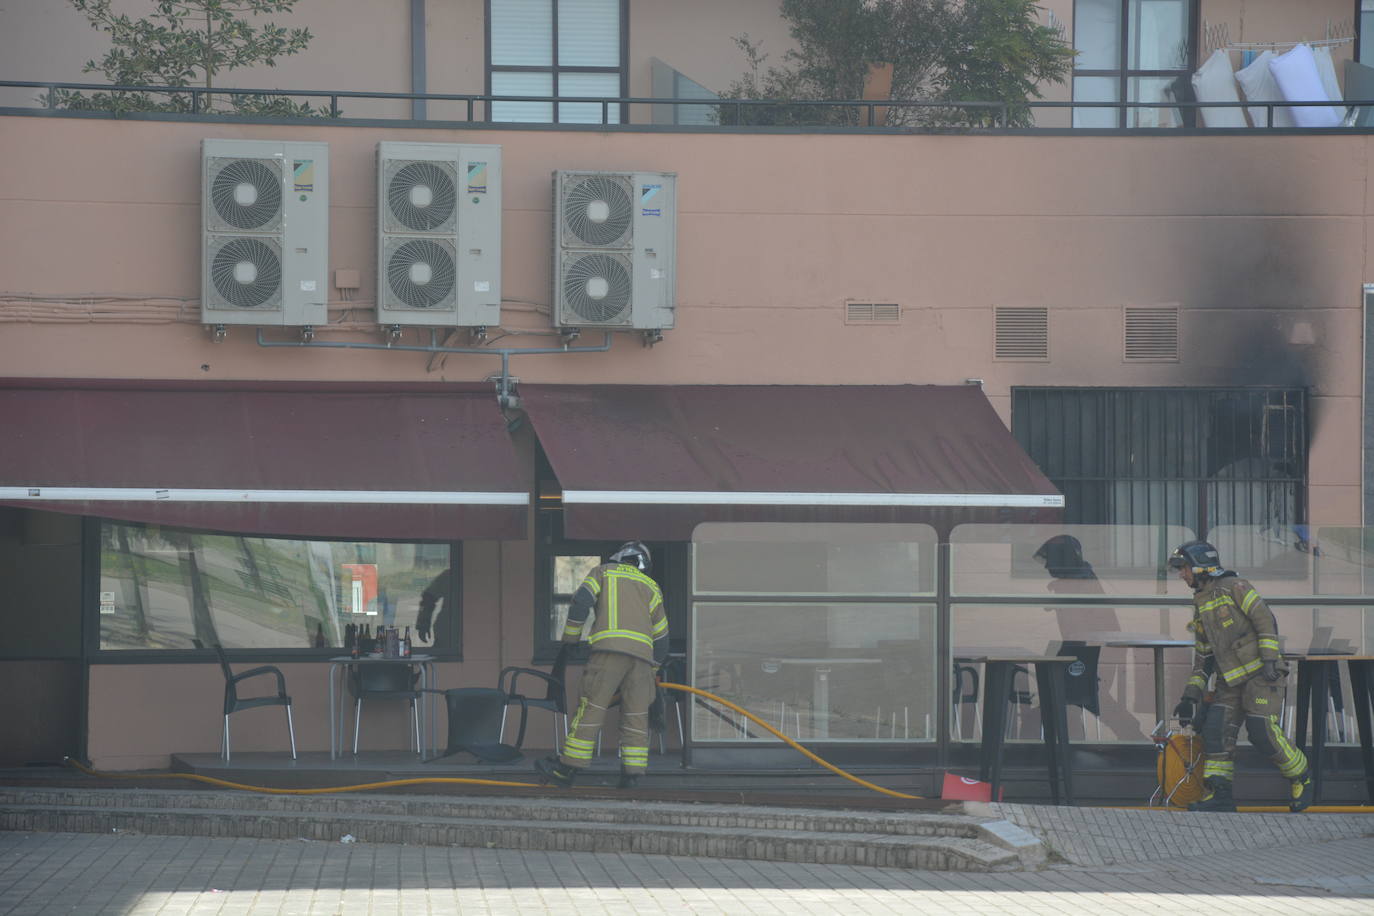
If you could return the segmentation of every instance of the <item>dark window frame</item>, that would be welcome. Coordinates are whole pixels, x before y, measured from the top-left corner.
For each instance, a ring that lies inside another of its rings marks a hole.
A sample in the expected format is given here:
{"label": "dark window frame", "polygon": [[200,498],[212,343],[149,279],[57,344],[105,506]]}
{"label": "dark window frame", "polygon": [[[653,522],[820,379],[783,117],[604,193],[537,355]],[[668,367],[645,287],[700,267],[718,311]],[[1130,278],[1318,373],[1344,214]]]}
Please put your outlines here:
{"label": "dark window frame", "polygon": [[[618,67],[563,66],[558,63],[558,0],[549,0],[551,13],[552,62],[551,66],[519,65],[493,65],[492,60],[492,0],[484,0],[484,95],[492,96],[492,74],[505,72],[548,73],[552,75],[552,124],[559,124],[559,77],[565,73],[605,73],[617,74],[619,78],[619,98],[628,98],[629,10],[629,0],[619,0],[619,54],[620,62]],[[617,106],[619,110],[619,123],[624,124],[628,118],[628,105],[622,103]],[[485,120],[492,122],[492,103],[486,105]]]}
{"label": "dark window frame", "polygon": [[[1201,27],[1200,0],[1186,0],[1189,4],[1187,28],[1188,44],[1183,69],[1149,70],[1128,68],[1130,44],[1129,13],[1131,0],[1118,0],[1122,26],[1119,37],[1118,56],[1120,67],[1116,69],[1080,69],[1075,67],[1070,76],[1070,94],[1074,101],[1078,101],[1073,89],[1075,80],[1080,77],[1115,77],[1118,104],[1128,102],[1129,80],[1139,78],[1158,78],[1187,76],[1196,71],[1198,64],[1198,40]],[[1116,129],[1134,129],[1128,123],[1133,114],[1150,109],[1136,109],[1118,107]],[[1074,2],[1074,34],[1071,46],[1077,49],[1077,33],[1078,29],[1077,0]],[[1101,103],[1105,107],[1112,103]]]}
{"label": "dark window frame", "polygon": [[[446,598],[443,614],[454,613],[454,646],[424,646],[421,652],[446,662],[463,660],[464,605],[462,595],[463,541],[419,541],[391,538],[337,537],[288,537],[283,535],[146,525],[140,522],[91,516],[83,527],[82,561],[83,587],[82,629],[83,655],[88,664],[181,663],[216,658],[213,648],[145,649],[106,649],[101,647],[101,624],[99,612],[99,597],[101,573],[101,530],[106,523],[148,527],[157,527],[193,535],[228,536],[338,543],[358,543],[442,544],[449,548],[450,595],[453,601],[451,609]],[[322,648],[261,647],[257,648],[225,648],[226,657],[232,661],[300,662],[321,661],[344,654],[340,646],[329,646]]]}

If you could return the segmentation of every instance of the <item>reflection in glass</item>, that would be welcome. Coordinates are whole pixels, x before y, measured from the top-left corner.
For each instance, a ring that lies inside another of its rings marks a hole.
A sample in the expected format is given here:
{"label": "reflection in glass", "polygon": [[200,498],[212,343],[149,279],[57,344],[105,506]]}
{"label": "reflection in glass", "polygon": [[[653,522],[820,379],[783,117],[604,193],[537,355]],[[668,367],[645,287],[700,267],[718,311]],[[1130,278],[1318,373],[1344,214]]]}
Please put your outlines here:
{"label": "reflection in glass", "polygon": [[210,534],[104,521],[101,528],[100,637],[101,649],[191,649],[193,639],[228,648],[277,648],[342,647],[346,624],[415,626],[422,592],[450,563],[449,545],[299,540]]}
{"label": "reflection in glass", "polygon": [[[798,741],[933,741],[935,734],[935,606],[930,604],[851,603],[737,603],[697,602],[694,607],[695,626],[694,685],[740,705]],[[709,703],[693,702],[693,733],[697,741],[777,740],[735,714]]]}
{"label": "reflection in glass", "polygon": [[[571,603],[572,596],[588,573],[602,562],[602,558],[595,555],[562,555],[553,557],[554,566],[553,577],[553,599],[550,609],[548,638],[555,641],[560,641]],[[584,625],[584,637],[596,616],[594,608]]]}

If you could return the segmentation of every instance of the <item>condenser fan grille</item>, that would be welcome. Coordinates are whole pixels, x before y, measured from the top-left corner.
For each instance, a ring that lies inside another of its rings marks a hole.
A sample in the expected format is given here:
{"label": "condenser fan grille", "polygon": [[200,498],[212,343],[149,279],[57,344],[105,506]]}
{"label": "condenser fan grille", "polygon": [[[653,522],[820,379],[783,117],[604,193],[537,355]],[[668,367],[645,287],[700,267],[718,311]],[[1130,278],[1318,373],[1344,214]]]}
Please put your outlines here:
{"label": "condenser fan grille", "polygon": [[403,308],[427,309],[442,305],[454,294],[456,279],[455,258],[452,250],[434,241],[426,239],[414,239],[400,244],[389,253],[386,266],[389,289]]}
{"label": "condenser fan grille", "polygon": [[211,279],[215,292],[228,306],[236,308],[257,308],[274,307],[279,304],[282,269],[280,254],[273,246],[258,238],[235,238],[227,241],[214,252],[210,269]]}
{"label": "condenser fan grille", "polygon": [[623,319],[630,303],[632,288],[630,266],[625,257],[613,254],[591,253],[568,257],[563,266],[563,298],[566,309],[574,314],[580,321],[597,324],[610,323]]}
{"label": "condenser fan grille", "polygon": [[259,230],[273,228],[273,224],[279,220],[283,201],[278,162],[249,159],[218,160],[225,163],[214,171],[210,191],[211,202],[217,216],[225,225],[242,230]]}
{"label": "condenser fan grille", "polygon": [[565,230],[575,238],[576,244],[591,247],[607,247],[619,245],[626,240],[632,226],[633,210],[630,186],[624,180],[613,176],[593,175],[573,177],[565,186],[563,205],[563,219]]}
{"label": "condenser fan grille", "polygon": [[409,162],[398,168],[388,181],[386,201],[393,221],[412,231],[433,231],[445,228],[453,221],[456,205],[456,190],[451,171],[438,163],[425,161]]}

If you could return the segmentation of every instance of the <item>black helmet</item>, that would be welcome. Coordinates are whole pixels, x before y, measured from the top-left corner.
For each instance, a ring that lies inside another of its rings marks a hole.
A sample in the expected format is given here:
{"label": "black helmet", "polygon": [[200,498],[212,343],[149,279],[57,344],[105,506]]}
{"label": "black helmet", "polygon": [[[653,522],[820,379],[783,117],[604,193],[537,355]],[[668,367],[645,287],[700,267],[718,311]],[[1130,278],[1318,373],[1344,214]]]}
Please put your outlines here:
{"label": "black helmet", "polygon": [[631,565],[635,565],[643,572],[647,574],[651,571],[651,557],[649,549],[640,541],[626,541],[609,557],[612,562],[626,563]]}
{"label": "black helmet", "polygon": [[1196,575],[1220,576],[1223,571],[1217,549],[1207,541],[1195,540],[1180,545],[1169,557],[1168,566],[1172,569],[1188,568]]}

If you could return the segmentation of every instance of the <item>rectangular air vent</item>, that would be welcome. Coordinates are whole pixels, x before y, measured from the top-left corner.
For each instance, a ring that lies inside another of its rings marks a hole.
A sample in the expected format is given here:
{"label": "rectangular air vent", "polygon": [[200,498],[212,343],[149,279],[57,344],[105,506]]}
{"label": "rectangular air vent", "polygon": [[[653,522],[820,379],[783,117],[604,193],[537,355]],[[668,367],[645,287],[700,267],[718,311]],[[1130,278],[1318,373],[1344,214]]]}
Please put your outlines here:
{"label": "rectangular air vent", "polygon": [[895,324],[899,322],[901,315],[900,305],[896,303],[883,303],[846,301],[845,324]]}
{"label": "rectangular air vent", "polygon": [[1123,309],[1124,342],[1123,347],[1124,360],[1128,362],[1177,362],[1179,358],[1179,308],[1175,306],[1127,307]]}
{"label": "rectangular air vent", "polygon": [[1044,307],[995,307],[995,330],[994,357],[1001,360],[1038,361],[1048,360],[1048,309]]}

